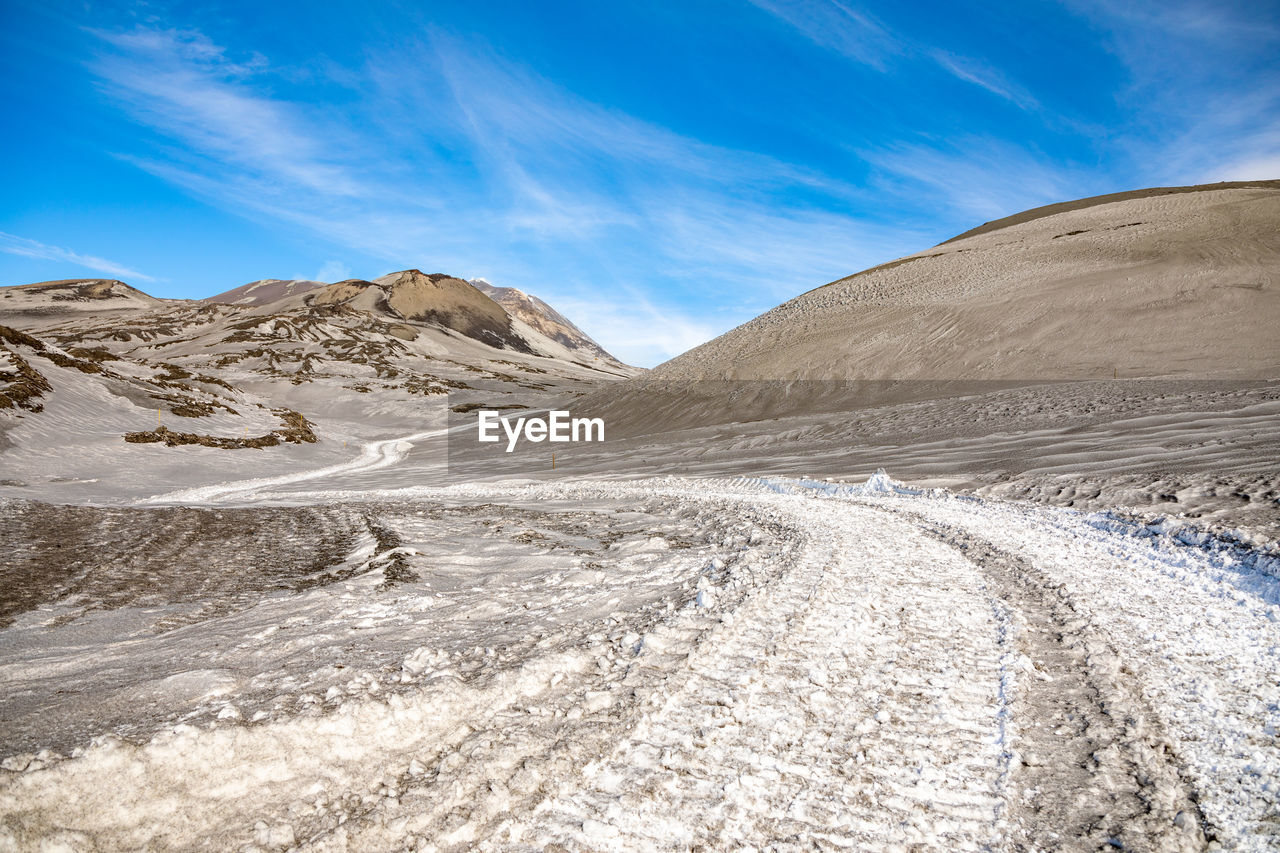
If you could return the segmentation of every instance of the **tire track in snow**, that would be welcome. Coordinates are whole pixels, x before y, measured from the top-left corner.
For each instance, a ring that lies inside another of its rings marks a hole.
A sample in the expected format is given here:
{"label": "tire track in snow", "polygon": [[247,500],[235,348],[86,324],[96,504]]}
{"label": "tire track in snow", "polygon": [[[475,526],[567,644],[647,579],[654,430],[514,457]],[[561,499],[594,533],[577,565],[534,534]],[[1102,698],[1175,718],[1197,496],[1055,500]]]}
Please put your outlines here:
{"label": "tire track in snow", "polygon": [[605,757],[584,767],[574,786],[538,807],[523,839],[533,847],[580,843],[601,849],[713,847],[718,850],[772,842],[879,848],[913,844],[957,850],[986,848],[1000,836],[1006,755],[1001,726],[1001,658],[995,614],[974,565],[902,521],[873,510],[826,502],[773,499],[792,510],[812,540],[798,567],[727,617],[654,698],[631,736]]}
{"label": "tire track in snow", "polygon": [[[1114,649],[1090,663],[1098,684],[1132,696],[1131,708],[1151,710],[1159,725],[1135,727],[1126,719],[1124,737],[1158,747],[1160,728],[1167,735],[1188,782],[1189,793],[1202,814],[1210,849],[1260,851],[1280,848],[1280,745],[1275,739],[1280,720],[1280,579],[1240,564],[1239,558],[1127,535],[1111,526],[1101,527],[1093,515],[1021,504],[938,495],[932,498],[850,497],[856,503],[882,506],[918,519],[923,525],[945,525],[979,539],[999,535],[999,550],[1022,560],[1069,600],[1083,627]],[[1176,818],[1171,802],[1152,810]],[[1157,838],[1170,838],[1158,827]]]}
{"label": "tire track in snow", "polygon": [[1011,638],[1019,674],[1013,696],[1015,758],[1012,775],[1010,843],[1017,849],[1097,850],[1117,843],[1122,849],[1203,850],[1202,816],[1162,727],[1139,693],[1114,675],[1128,672],[1107,640],[1077,609],[1061,585],[1053,585],[1025,559],[1001,550],[981,536],[955,528],[924,522],[924,529],[962,552],[987,575],[992,591],[1009,608],[1014,627]]}
{"label": "tire track in snow", "polygon": [[272,477],[233,481],[161,494],[136,502],[141,505],[168,504],[196,504],[223,503],[244,500],[258,493],[279,486],[329,477],[368,472],[390,467],[402,461],[412,448],[414,442],[443,434],[446,430],[441,429],[422,432],[402,437],[368,442],[363,445],[358,456],[351,460],[323,468],[306,470]]}
{"label": "tire track in snow", "polygon": [[[595,672],[589,650],[563,650],[531,660],[525,674],[455,707],[440,699],[386,712],[404,718],[388,731],[373,703],[350,709],[378,719],[366,730],[324,717],[335,730],[324,748],[348,751],[374,765],[345,779],[345,794],[323,805],[344,824],[303,839],[317,850],[350,843],[367,848],[611,849],[760,846],[883,849],[1020,849],[1118,842],[1138,850],[1198,845],[1176,816],[1194,811],[1161,749],[1159,728],[1142,722],[1156,708],[1193,780],[1212,834],[1241,849],[1265,849],[1274,842],[1275,796],[1276,647],[1274,583],[1236,584],[1193,559],[1173,560],[1061,512],[925,495],[834,499],[817,484],[787,483],[784,490],[743,483],[669,480],[634,484],[574,484],[444,490],[452,496],[510,499],[670,498],[775,517],[801,550],[739,601],[726,594],[718,625],[684,607],[649,629],[630,663],[611,653]],[[231,734],[222,730],[189,738],[212,761]],[[263,484],[223,484],[204,499],[246,499]],[[252,821],[262,811],[249,784],[238,801]],[[279,727],[306,753],[305,728],[284,720]],[[1019,655],[1025,654],[1055,681],[1036,683]],[[369,788],[381,761],[404,770]],[[301,799],[266,819],[283,819],[306,803]],[[291,752],[299,778],[316,771]],[[273,782],[275,798],[301,795]],[[1020,745],[1029,764],[1013,764]]]}

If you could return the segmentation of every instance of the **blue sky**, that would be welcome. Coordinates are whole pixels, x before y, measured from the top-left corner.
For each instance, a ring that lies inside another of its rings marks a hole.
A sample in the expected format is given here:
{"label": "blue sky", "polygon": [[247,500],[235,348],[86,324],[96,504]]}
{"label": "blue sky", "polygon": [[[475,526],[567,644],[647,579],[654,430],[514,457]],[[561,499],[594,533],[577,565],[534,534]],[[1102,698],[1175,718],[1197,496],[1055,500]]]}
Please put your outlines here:
{"label": "blue sky", "polygon": [[1114,2],[911,3],[792,0],[645,2],[476,2],[30,3],[0,3],[0,92],[7,121],[1,138],[0,283],[111,275],[159,296],[203,297],[258,278],[369,278],[409,266],[515,286],[547,299],[624,360],[651,366],[814,286],[938,242],[977,224],[1039,204],[1136,187],[1280,176],[1280,2]]}

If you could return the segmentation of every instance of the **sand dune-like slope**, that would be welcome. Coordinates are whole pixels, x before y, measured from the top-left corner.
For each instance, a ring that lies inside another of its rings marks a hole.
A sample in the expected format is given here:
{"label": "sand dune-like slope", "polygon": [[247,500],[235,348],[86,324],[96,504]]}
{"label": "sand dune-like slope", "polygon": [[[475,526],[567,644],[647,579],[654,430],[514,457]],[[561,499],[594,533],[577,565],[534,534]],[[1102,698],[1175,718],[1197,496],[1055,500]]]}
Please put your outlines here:
{"label": "sand dune-like slope", "polygon": [[657,368],[653,376],[667,379],[1085,379],[1150,377],[1181,378],[1271,378],[1280,370],[1280,181],[1247,187],[1147,190],[1057,205],[990,223],[941,245],[812,290]]}

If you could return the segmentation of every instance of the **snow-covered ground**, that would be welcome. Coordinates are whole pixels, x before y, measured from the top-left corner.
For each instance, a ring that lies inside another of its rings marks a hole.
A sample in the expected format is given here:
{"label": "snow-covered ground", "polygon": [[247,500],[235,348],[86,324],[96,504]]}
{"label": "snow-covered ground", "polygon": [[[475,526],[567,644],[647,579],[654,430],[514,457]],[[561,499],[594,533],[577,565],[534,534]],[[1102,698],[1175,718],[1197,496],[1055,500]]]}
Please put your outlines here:
{"label": "snow-covered ground", "polygon": [[[110,611],[73,597],[24,610],[0,634],[4,771],[0,778],[0,848],[125,849],[745,849],[1275,849],[1280,840],[1280,568],[1266,556],[1218,542],[1191,542],[1104,516],[905,488],[881,474],[856,487],[793,479],[677,479],[552,483],[514,482],[373,490],[340,488],[341,477],[395,467],[407,448],[386,441],[323,475],[237,483],[151,502],[201,502],[193,529],[259,512],[268,542],[307,506],[327,507],[308,524],[346,525],[345,555],[306,582],[248,591],[239,575],[209,581],[214,595],[236,599],[226,612],[163,592],[129,593]],[[217,575],[218,558],[189,570]],[[335,487],[300,493],[300,481]],[[133,590],[136,571],[112,589]],[[140,508],[116,513],[196,512]],[[134,710],[129,728],[112,723]]]}

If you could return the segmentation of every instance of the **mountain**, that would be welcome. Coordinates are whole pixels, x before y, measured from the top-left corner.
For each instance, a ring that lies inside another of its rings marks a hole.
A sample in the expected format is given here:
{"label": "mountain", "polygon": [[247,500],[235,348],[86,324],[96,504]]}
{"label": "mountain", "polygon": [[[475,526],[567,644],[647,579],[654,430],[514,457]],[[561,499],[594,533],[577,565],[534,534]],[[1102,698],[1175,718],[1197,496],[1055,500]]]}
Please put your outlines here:
{"label": "mountain", "polygon": [[1150,189],[1052,205],[984,225],[930,249],[855,274],[803,294],[652,371],[654,379],[1026,380],[1128,378],[1272,378],[1280,368],[1280,180],[1259,183]]}
{"label": "mountain", "polygon": [[210,303],[257,306],[267,304],[300,293],[304,293],[325,286],[324,282],[308,280],[296,280],[262,279],[201,300]]}
{"label": "mountain", "polygon": [[[0,321],[19,329],[50,331],[60,340],[71,341],[82,333],[128,340],[182,336],[179,327],[228,315],[220,307],[233,306],[235,316],[286,315],[362,316],[387,327],[390,338],[411,342],[420,335],[412,326],[457,334],[497,349],[568,362],[616,376],[632,374],[634,370],[616,360],[545,302],[510,288],[490,288],[506,305],[500,304],[472,283],[441,273],[426,274],[413,268],[389,274],[372,281],[353,279],[331,284],[309,280],[262,279],[201,300],[157,299],[120,281],[91,279],[64,280],[0,288]],[[233,336],[244,339],[254,337],[250,330],[237,328]],[[181,345],[179,341],[168,341],[165,346]],[[214,332],[213,325],[199,334]],[[107,327],[99,322],[109,317]]]}
{"label": "mountain", "polygon": [[13,319],[20,325],[38,327],[80,316],[108,314],[117,315],[157,310],[175,301],[157,299],[121,281],[112,279],[66,279],[0,288],[0,315]]}
{"label": "mountain", "polygon": [[[569,400],[640,371],[542,333],[460,278],[405,269],[376,279],[337,282],[259,281],[208,300],[159,300],[120,282],[72,281],[0,289],[0,455],[5,473],[0,485],[27,497],[111,499],[117,482],[137,477],[159,489],[292,469],[297,464],[329,465],[350,457],[345,444],[391,435],[434,434],[442,443],[449,410],[464,412],[480,407],[523,407],[535,399]],[[423,460],[437,470],[448,462],[445,444],[435,444]]]}
{"label": "mountain", "polygon": [[[466,282],[500,306],[510,318],[518,320],[579,356],[613,367],[626,367],[567,318],[541,299],[515,288],[494,286],[481,277]],[[301,280],[262,279],[201,300],[208,303],[254,306],[263,306],[297,295],[310,293],[333,286],[320,281]],[[452,300],[458,303],[453,313],[459,316],[488,317],[480,324],[500,338],[508,334],[504,320],[487,306],[482,308],[464,294],[456,292]],[[392,285],[394,279],[414,274],[418,277],[405,288],[423,290],[422,278],[430,279],[437,288],[456,290],[456,278],[438,273],[424,276],[420,271],[410,270],[377,279],[377,287]],[[376,283],[354,279],[334,284],[343,286],[318,298],[324,303],[345,302],[353,299],[362,304],[355,291]],[[437,319],[449,326],[452,321],[437,313]],[[371,309],[378,310],[378,300],[367,301]]]}
{"label": "mountain", "polygon": [[384,276],[374,281],[350,280],[329,285],[302,297],[311,306],[349,305],[380,316],[407,321],[418,321],[454,331],[492,346],[532,354],[536,352],[528,338],[513,327],[513,318],[500,306],[463,280],[443,274],[425,274],[418,270],[409,270]]}
{"label": "mountain", "polygon": [[497,287],[482,278],[470,279],[471,284],[504,308],[511,316],[521,320],[548,337],[559,342],[572,349],[591,353],[604,360],[617,363],[616,359],[569,320],[541,299],[513,287]]}

